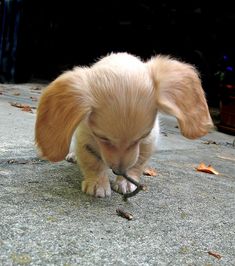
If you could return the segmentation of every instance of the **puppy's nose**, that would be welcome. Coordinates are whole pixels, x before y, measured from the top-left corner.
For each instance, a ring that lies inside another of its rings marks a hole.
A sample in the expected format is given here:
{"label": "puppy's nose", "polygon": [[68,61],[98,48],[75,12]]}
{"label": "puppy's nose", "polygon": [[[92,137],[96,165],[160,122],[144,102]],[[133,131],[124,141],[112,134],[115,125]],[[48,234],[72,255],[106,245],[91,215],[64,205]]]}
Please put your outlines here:
{"label": "puppy's nose", "polygon": [[124,171],[120,169],[112,169],[112,171],[115,175],[120,176],[121,176],[125,175],[125,171]]}

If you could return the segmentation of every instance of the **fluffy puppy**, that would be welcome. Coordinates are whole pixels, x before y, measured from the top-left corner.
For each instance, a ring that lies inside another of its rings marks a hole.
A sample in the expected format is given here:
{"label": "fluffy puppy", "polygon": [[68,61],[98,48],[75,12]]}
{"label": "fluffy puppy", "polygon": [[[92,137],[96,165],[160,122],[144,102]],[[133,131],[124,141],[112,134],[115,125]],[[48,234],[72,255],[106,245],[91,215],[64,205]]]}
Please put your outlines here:
{"label": "fluffy puppy", "polygon": [[111,190],[107,170],[111,169],[117,176],[115,186],[122,193],[133,191],[136,187],[121,177],[125,174],[138,181],[148,160],[154,151],[159,134],[158,112],[163,112],[176,117],[182,134],[186,137],[192,139],[199,138],[206,134],[213,125],[206,100],[197,71],[193,66],[166,56],[159,55],[152,58],[145,63],[135,56],[125,53],[118,53],[108,55],[90,67],[77,67],[70,71],[63,73],[44,90],[39,101],[35,129],[35,141],[43,157],[51,161],[56,162],[64,159],[68,153],[73,134],[75,140],[74,151],[83,174],[82,192],[99,197],[111,196]]}

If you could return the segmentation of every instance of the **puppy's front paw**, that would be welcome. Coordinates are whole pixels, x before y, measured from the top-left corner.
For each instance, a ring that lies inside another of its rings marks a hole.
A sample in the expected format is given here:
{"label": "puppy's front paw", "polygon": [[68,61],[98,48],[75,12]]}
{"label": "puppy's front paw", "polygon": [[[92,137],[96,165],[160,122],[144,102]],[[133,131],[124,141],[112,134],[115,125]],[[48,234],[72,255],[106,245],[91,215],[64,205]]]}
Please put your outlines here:
{"label": "puppy's front paw", "polygon": [[111,196],[111,189],[110,184],[108,178],[103,178],[99,179],[85,179],[82,183],[82,191],[86,193],[87,194],[97,197],[101,197],[102,198],[106,197]]}
{"label": "puppy's front paw", "polygon": [[72,152],[68,154],[65,159],[67,159],[65,160],[71,163],[75,163],[76,165],[77,161],[77,157],[75,153],[73,152]]}
{"label": "puppy's front paw", "polygon": [[136,188],[136,186],[128,181],[124,178],[120,176],[117,176],[117,177],[114,184],[114,190],[115,190],[123,194],[130,193],[128,192],[133,192]]}

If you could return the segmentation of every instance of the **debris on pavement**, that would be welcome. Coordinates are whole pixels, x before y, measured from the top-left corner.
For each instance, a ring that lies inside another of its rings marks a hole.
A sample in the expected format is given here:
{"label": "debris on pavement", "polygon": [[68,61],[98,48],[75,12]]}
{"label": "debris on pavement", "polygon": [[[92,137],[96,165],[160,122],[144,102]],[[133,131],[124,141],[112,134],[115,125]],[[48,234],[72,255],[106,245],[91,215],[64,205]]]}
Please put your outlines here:
{"label": "debris on pavement", "polygon": [[218,143],[217,142],[212,140],[207,140],[209,141],[204,141],[203,144],[211,145],[210,144],[218,145]]}
{"label": "debris on pavement", "polygon": [[38,102],[38,98],[33,96],[30,96],[30,98],[31,100],[36,102],[37,100]]}
{"label": "debris on pavement", "polygon": [[200,163],[198,167],[195,169],[198,171],[207,173],[212,174],[218,175],[220,173],[217,171],[210,165],[206,166],[203,162],[201,163]]}
{"label": "debris on pavement", "polygon": [[35,108],[28,105],[24,105],[19,103],[14,102],[10,102],[11,106],[19,108],[23,111],[28,112],[29,112],[33,113],[32,109],[36,109]]}
{"label": "debris on pavement", "polygon": [[123,210],[119,208],[117,209],[116,210],[117,215],[122,217],[128,220],[132,220],[133,219],[133,215],[130,213]]}
{"label": "debris on pavement", "polygon": [[149,176],[157,176],[157,172],[156,169],[152,168],[146,168],[143,173],[144,175]]}
{"label": "debris on pavement", "polygon": [[218,259],[221,259],[222,257],[220,254],[209,251],[208,250],[208,254]]}
{"label": "debris on pavement", "polygon": [[142,190],[143,191],[147,191],[147,186],[145,184],[141,184],[132,178],[126,175],[123,175],[124,178],[128,181],[133,184],[137,187],[134,191],[124,194],[121,192],[115,189],[114,185],[111,185],[111,189],[115,192],[119,194],[123,195],[123,200],[126,201],[129,197],[133,197],[134,196]]}

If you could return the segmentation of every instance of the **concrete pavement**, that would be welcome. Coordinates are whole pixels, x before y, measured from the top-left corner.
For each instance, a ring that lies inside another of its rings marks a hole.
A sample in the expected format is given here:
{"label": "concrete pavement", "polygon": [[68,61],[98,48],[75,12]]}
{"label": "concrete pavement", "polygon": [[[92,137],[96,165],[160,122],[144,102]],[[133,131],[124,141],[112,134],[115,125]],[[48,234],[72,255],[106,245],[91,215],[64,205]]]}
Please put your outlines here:
{"label": "concrete pavement", "polygon": [[[142,192],[124,202],[119,194],[113,193],[111,198],[97,199],[84,195],[81,191],[82,176],[77,166],[68,162],[50,163],[38,158],[34,143],[35,108],[31,112],[22,111],[22,108],[12,106],[9,102],[36,107],[42,84],[5,85],[1,84],[0,90],[0,262],[2,266],[15,265],[133,265],[198,265],[203,266],[218,265],[235,266],[235,148],[233,144],[235,137],[215,131],[200,139],[194,141],[183,138],[179,133],[175,119],[164,115],[161,116],[162,132],[158,150],[149,162],[149,166],[157,170],[157,177],[143,176],[142,182],[148,186],[148,192]],[[213,166],[221,174],[213,175],[194,170],[200,162]],[[115,214],[118,207],[133,214],[133,220],[129,221]],[[215,257],[214,253],[223,256],[219,259]]]}

